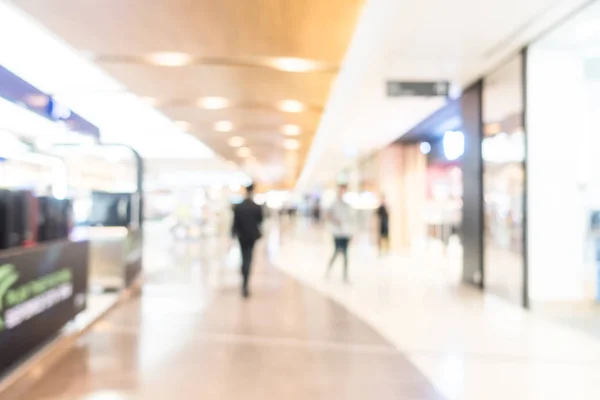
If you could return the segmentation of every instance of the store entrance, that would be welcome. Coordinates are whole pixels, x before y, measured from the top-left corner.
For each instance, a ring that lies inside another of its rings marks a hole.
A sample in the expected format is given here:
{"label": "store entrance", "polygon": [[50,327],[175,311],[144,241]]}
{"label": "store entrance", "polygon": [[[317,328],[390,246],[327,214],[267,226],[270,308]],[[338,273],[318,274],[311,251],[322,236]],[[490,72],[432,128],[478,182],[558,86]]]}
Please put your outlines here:
{"label": "store entrance", "polygon": [[462,173],[458,162],[440,161],[428,162],[427,171],[426,198],[427,203],[425,216],[427,227],[427,241],[428,247],[435,246],[439,246],[446,251],[453,239],[458,240],[457,234],[460,230],[460,226],[462,217]]}

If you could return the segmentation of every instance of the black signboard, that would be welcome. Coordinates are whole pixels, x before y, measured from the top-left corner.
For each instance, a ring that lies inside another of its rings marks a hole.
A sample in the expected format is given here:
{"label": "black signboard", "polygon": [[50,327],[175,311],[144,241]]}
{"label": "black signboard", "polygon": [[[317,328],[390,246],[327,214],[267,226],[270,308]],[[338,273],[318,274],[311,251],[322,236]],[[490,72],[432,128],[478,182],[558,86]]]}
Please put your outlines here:
{"label": "black signboard", "polygon": [[88,277],[88,242],[72,242],[64,240],[29,249],[22,249],[0,252],[0,376],[38,346],[46,341],[54,335],[80,312],[85,309]]}
{"label": "black signboard", "polygon": [[420,82],[388,81],[386,87],[386,92],[388,97],[435,97],[440,96],[445,97],[449,97],[450,84],[446,81]]}

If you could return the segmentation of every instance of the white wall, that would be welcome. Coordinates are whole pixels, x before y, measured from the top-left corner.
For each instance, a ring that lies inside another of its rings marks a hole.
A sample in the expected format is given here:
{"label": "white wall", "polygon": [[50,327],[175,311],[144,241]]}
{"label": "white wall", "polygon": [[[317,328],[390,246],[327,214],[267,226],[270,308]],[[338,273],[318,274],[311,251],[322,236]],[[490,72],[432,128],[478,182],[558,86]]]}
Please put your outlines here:
{"label": "white wall", "polygon": [[587,208],[583,184],[587,177],[590,167],[586,153],[590,147],[582,144],[588,142],[588,102],[583,60],[578,54],[565,51],[550,50],[533,46],[529,51],[528,72],[528,107],[527,111],[529,216],[528,234],[529,244],[529,287],[531,300],[546,301],[562,301],[581,300],[585,298],[585,285],[584,258],[586,242]]}

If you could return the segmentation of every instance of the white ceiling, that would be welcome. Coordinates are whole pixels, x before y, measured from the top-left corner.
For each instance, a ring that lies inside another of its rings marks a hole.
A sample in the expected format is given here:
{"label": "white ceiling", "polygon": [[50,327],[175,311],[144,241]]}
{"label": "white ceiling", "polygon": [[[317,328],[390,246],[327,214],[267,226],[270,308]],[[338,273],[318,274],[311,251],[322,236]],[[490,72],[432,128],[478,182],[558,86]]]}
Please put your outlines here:
{"label": "white ceiling", "polygon": [[175,189],[189,187],[203,187],[219,185],[220,186],[233,184],[238,185],[244,185],[249,183],[249,177],[237,167],[233,166],[228,166],[225,170],[219,161],[212,159],[161,159],[163,160],[152,159],[146,160],[144,164],[144,186],[146,190],[167,189]]}
{"label": "white ceiling", "polygon": [[[442,99],[387,99],[384,94],[385,80],[451,80],[460,89],[497,66],[542,32],[589,0],[376,0],[367,0],[356,31],[326,105],[300,179],[299,187],[306,188],[319,183],[330,182],[346,166],[389,143],[444,103]],[[121,84],[105,74],[100,74],[91,63],[72,52],[48,31],[7,5],[12,1],[0,0],[0,62],[44,90],[53,93],[63,93],[62,100],[73,109],[101,126],[104,135],[111,141],[122,141],[135,147],[150,158],[164,158],[163,163],[168,164],[170,158],[206,157],[226,171],[226,165],[197,140],[178,129],[165,117],[123,89]],[[259,166],[247,165],[248,170],[256,169],[256,174],[278,179],[286,174],[284,166],[267,164]],[[12,0],[13,3],[26,4],[34,1]],[[74,64],[87,65],[74,71]],[[80,92],[95,93],[91,97]],[[55,11],[64,12],[64,7]]]}
{"label": "white ceiling", "polygon": [[514,54],[540,34],[589,1],[584,0],[421,0],[417,2],[405,0],[371,0],[366,4],[340,73],[335,83],[299,182],[300,189],[333,181],[340,171],[360,158],[388,144],[443,104],[441,99],[389,99],[385,97],[385,81],[389,79],[410,80],[449,80],[461,87],[473,82]]}
{"label": "white ceiling", "polygon": [[[219,155],[242,165],[246,162],[262,164],[254,172],[263,183],[270,183],[277,187],[293,187],[320,120],[322,110],[352,34],[364,0],[151,0],[6,0],[31,16],[90,59],[122,84],[132,94],[142,97],[165,116],[179,122],[190,135],[199,139]],[[58,87],[53,91],[81,103],[87,101],[89,84],[81,87]],[[230,138],[243,137],[243,151],[230,144]],[[122,95],[113,89],[103,104],[110,104],[113,97]],[[294,124],[298,133],[286,134],[285,127]],[[221,121],[229,124],[226,130],[216,128]],[[176,144],[184,149],[190,146]]]}
{"label": "white ceiling", "polygon": [[[99,127],[103,141],[124,143],[133,146],[145,157],[154,158],[176,157],[187,158],[214,158],[213,152],[197,140],[179,129],[167,118],[127,91],[124,86],[99,68],[79,52],[75,51],[66,43],[23,12],[17,9],[8,1],[0,0],[0,64],[46,93],[54,94],[63,103]],[[28,118],[22,118],[23,124],[28,123]]]}
{"label": "white ceiling", "polygon": [[596,2],[588,7],[587,7],[572,18],[559,25],[556,29],[544,36],[537,44],[546,48],[555,48],[565,50],[582,51],[580,50],[594,52],[590,54],[597,57],[600,56],[600,3]]}

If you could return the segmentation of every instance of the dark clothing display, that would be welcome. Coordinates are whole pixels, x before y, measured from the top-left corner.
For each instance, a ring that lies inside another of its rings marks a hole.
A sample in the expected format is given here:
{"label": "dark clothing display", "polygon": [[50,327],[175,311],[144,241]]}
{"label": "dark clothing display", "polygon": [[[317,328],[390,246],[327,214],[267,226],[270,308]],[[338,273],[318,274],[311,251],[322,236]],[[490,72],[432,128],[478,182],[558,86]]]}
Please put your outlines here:
{"label": "dark clothing display", "polygon": [[261,225],[263,221],[263,209],[250,199],[247,199],[234,208],[234,214],[232,230],[232,234],[238,238],[240,245],[242,260],[241,272],[243,279],[242,291],[246,298],[249,294],[248,288],[251,269],[252,259],[255,243],[261,236]]}

